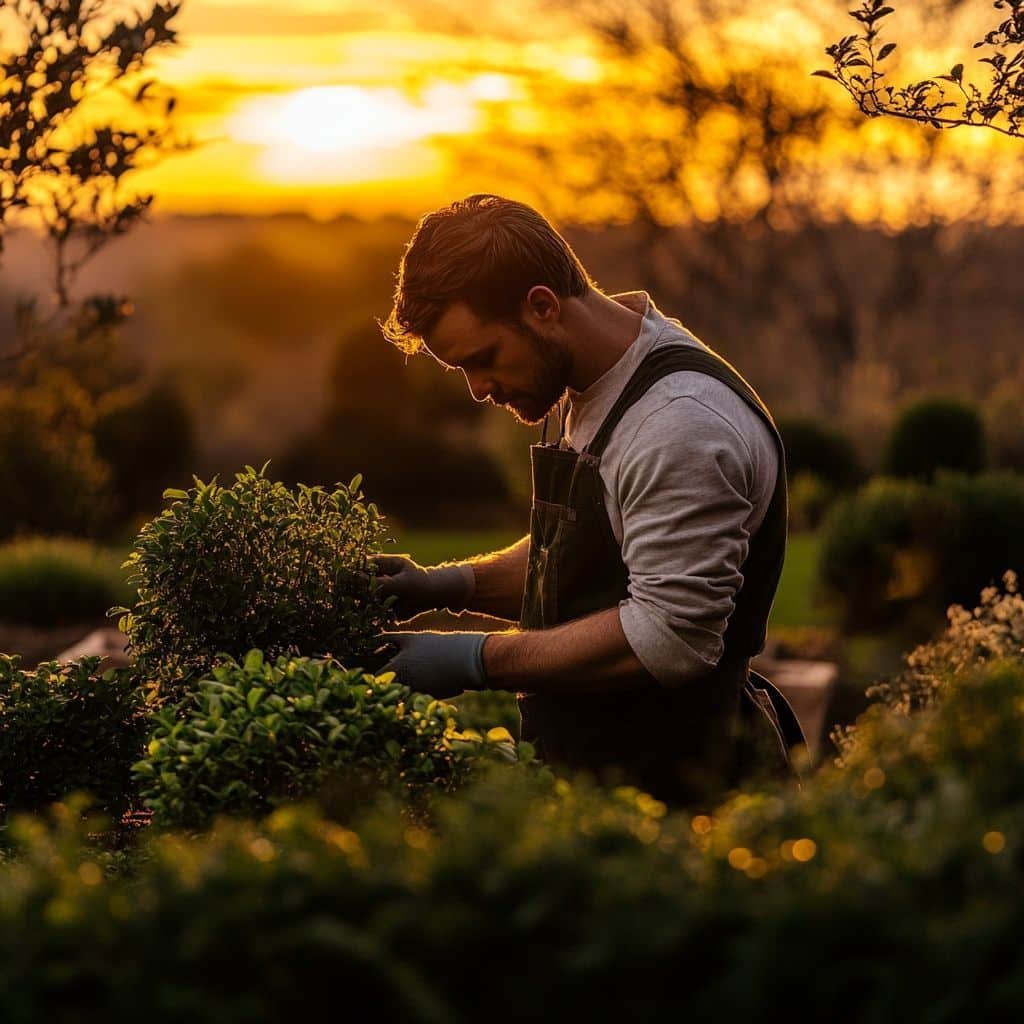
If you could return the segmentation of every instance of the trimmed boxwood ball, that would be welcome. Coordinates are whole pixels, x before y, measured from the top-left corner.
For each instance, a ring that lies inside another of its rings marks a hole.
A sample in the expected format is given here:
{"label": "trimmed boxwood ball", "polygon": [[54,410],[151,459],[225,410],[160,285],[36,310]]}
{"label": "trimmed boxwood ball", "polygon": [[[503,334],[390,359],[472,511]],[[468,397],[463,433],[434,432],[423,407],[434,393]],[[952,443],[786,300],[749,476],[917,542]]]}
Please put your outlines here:
{"label": "trimmed boxwood ball", "polygon": [[453,789],[468,773],[474,757],[494,755],[514,762],[519,756],[509,732],[496,728],[486,735],[457,732],[454,707],[397,683],[392,672],[376,676],[323,659],[279,657],[271,662],[255,649],[240,664],[229,658],[215,667],[180,704],[166,706],[155,715],[146,756],[134,766],[146,805],[153,810],[156,825],[203,826],[217,813],[258,814],[284,802],[313,794],[335,772],[353,772],[413,799]]}
{"label": "trimmed boxwood ball", "polygon": [[261,649],[271,660],[282,654],[332,656],[344,663],[372,667],[378,633],[395,623],[390,608],[395,599],[381,597],[368,559],[379,551],[385,528],[376,506],[363,500],[359,477],[332,490],[301,485],[295,490],[265,477],[266,465],[259,472],[248,466],[229,488],[199,481],[189,490],[168,489],[169,508],[144,526],[125,565],[139,591],[134,607],[114,609],[136,663],[160,679],[164,693],[209,670],[220,653],[241,659],[250,649]]}
{"label": "trimmed boxwood ball", "polygon": [[900,414],[888,438],[883,465],[884,472],[890,476],[930,480],[942,469],[971,475],[978,473],[986,466],[986,443],[983,422],[976,408],[969,403],[951,398],[935,397],[921,400],[909,406]]}

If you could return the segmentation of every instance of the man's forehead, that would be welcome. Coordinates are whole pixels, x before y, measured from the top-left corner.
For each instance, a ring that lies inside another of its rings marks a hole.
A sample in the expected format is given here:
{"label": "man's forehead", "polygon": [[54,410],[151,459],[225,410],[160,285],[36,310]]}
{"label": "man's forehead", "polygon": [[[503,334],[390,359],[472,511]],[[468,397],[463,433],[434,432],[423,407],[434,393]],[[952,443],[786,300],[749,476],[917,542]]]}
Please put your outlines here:
{"label": "man's forehead", "polygon": [[427,348],[435,358],[445,363],[453,365],[461,361],[482,342],[483,321],[463,302],[457,302],[447,308],[424,341]]}

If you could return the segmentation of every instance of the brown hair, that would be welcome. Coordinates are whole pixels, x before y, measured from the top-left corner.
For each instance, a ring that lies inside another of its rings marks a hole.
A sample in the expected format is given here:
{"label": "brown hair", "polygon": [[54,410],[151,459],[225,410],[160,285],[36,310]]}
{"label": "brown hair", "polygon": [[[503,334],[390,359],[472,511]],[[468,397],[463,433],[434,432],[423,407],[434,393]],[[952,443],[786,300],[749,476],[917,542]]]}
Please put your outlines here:
{"label": "brown hair", "polygon": [[453,303],[463,300],[480,319],[519,324],[521,304],[532,287],[545,284],[560,298],[585,296],[594,283],[567,242],[540,213],[523,203],[492,194],[477,193],[422,216],[402,257],[394,297],[394,306],[386,322],[376,320],[386,338],[408,354],[420,351],[425,336]]}

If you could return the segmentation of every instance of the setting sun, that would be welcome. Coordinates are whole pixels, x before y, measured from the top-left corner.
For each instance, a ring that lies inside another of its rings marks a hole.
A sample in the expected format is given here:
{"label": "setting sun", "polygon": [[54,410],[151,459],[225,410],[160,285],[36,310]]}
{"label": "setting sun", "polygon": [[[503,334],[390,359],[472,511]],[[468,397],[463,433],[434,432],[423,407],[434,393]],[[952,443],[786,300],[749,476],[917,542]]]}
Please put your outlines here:
{"label": "setting sun", "polygon": [[[247,101],[227,123],[225,131],[231,140],[259,148],[258,164],[262,176],[269,181],[353,181],[381,175],[396,163],[422,165],[428,155],[416,152],[415,144],[438,134],[472,131],[477,119],[476,107],[481,91],[478,81],[465,87],[440,82],[412,98],[396,88],[378,88],[349,85],[318,86],[280,95],[260,96]],[[493,95],[495,82],[485,83]]]}

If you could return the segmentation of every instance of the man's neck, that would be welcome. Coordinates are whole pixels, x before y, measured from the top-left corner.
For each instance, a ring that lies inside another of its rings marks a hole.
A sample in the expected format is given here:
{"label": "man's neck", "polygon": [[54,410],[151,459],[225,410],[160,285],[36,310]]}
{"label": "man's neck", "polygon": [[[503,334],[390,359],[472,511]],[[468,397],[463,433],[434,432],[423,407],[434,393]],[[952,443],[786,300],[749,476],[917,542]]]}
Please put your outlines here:
{"label": "man's neck", "polygon": [[609,296],[592,289],[585,298],[569,300],[566,305],[563,319],[566,329],[571,363],[568,386],[574,392],[583,392],[621,359],[623,355],[639,336],[644,314],[635,312]]}

